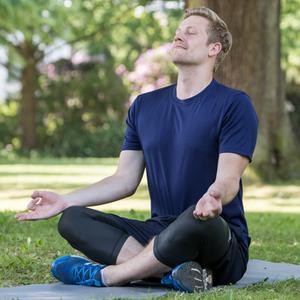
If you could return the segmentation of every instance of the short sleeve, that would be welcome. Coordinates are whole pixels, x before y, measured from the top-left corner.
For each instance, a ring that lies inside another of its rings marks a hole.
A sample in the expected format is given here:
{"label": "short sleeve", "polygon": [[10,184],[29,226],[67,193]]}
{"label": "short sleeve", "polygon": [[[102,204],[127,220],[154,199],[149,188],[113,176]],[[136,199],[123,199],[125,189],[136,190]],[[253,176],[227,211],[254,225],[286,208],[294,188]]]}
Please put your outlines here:
{"label": "short sleeve", "polygon": [[126,121],[126,122],[127,128],[126,126],[124,141],[121,150],[142,150],[142,149],[139,137],[137,130],[137,107],[138,97],[132,104],[129,109],[128,111],[128,115]]}
{"label": "short sleeve", "polygon": [[257,139],[258,121],[257,115],[249,97],[245,93],[240,93],[235,95],[230,104],[227,108],[223,116],[220,132],[219,139],[219,153],[235,153],[244,156],[248,157],[250,163],[251,162]]}

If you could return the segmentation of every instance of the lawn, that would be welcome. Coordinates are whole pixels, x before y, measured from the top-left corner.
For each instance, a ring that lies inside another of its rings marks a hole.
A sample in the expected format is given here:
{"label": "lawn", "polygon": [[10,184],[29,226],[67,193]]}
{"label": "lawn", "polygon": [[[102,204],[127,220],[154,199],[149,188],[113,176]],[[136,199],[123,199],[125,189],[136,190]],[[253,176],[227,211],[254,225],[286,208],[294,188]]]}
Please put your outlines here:
{"label": "lawn", "polygon": [[[14,164],[0,163],[0,287],[37,283],[54,282],[49,272],[51,261],[60,255],[77,254],[58,234],[56,228],[58,217],[43,221],[29,222],[17,222],[14,218],[15,211],[23,209],[32,190],[39,188],[52,189],[63,193],[96,181],[110,174],[115,170],[116,159],[89,159],[85,160],[53,160],[19,161]],[[250,170],[246,175],[245,202],[248,222],[252,239],[250,250],[250,257],[278,262],[284,262],[300,264],[300,229],[299,200],[300,196],[299,182],[268,184],[262,184]],[[179,293],[173,293],[163,299],[287,299],[300,299],[300,281],[289,280],[275,284],[262,284],[247,288],[238,290],[229,287],[204,295],[183,295]],[[144,219],[149,216],[149,209],[147,188],[145,178],[135,196],[125,201],[116,202],[113,206],[106,206],[105,210],[114,210],[121,215],[134,218]]]}

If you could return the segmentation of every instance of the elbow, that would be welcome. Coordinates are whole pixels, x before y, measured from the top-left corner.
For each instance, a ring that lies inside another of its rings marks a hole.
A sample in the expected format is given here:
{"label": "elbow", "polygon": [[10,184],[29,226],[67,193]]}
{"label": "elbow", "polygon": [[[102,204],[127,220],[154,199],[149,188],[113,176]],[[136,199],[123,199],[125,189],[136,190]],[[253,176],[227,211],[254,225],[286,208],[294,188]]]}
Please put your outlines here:
{"label": "elbow", "polygon": [[138,187],[139,183],[139,181],[135,180],[132,176],[128,176],[128,174],[124,175],[120,175],[116,174],[113,176],[116,180],[117,185],[119,188],[119,190],[122,195],[122,197],[128,197],[133,195],[136,191]]}
{"label": "elbow", "polygon": [[130,182],[124,182],[123,188],[124,194],[125,197],[129,197],[133,195],[136,191],[138,187],[138,184],[137,184]]}
{"label": "elbow", "polygon": [[129,187],[125,187],[124,189],[125,197],[129,197],[135,194],[136,190],[137,190],[137,186],[135,187],[127,186]]}

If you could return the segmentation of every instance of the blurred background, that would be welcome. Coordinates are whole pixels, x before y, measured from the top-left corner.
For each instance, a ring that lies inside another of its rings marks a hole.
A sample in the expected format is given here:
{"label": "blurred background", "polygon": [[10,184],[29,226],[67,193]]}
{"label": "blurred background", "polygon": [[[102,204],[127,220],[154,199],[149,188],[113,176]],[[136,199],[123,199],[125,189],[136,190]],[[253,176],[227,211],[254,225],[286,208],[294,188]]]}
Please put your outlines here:
{"label": "blurred background", "polygon": [[298,178],[300,171],[298,144],[300,136],[300,0],[241,0],[171,1],[113,0],[0,0],[0,162],[13,163],[23,158],[114,157],[119,156],[124,130],[124,122],[129,105],[139,93],[152,90],[176,82],[176,70],[169,60],[168,49],[178,25],[182,18],[184,8],[204,5],[213,9],[226,21],[233,36],[233,49],[216,74],[217,79],[236,88],[245,90],[252,98],[260,119],[259,138],[252,167],[260,178],[266,180]]}
{"label": "blurred background", "polygon": [[[242,89],[250,95],[259,117],[260,124],[258,141],[253,161],[244,173],[244,205],[252,240],[249,257],[277,262],[300,263],[300,157],[299,153],[300,129],[300,0],[201,0],[177,1],[107,0],[0,0],[0,250],[0,286],[53,282],[48,268],[55,257],[77,253],[57,233],[58,217],[38,222],[17,222],[14,216],[16,211],[25,210],[33,190],[47,189],[64,194],[105,178],[115,172],[125,127],[125,120],[128,108],[137,95],[176,82],[176,70],[169,60],[168,50],[176,29],[182,19],[184,8],[206,5],[216,11],[226,22],[233,36],[233,48],[215,75],[216,79],[235,88]],[[220,299],[283,299],[299,299],[299,281],[295,280],[276,285],[258,285],[245,290],[220,290]],[[126,217],[145,220],[150,214],[150,202],[145,175],[136,193],[128,198],[95,208],[111,211]]]}

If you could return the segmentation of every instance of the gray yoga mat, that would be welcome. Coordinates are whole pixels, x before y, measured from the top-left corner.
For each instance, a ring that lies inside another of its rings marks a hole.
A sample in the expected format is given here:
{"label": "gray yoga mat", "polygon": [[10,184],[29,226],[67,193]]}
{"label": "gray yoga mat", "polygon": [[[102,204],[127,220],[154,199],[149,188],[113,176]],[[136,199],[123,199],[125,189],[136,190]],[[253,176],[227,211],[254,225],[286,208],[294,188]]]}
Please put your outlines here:
{"label": "gray yoga mat", "polygon": [[[110,299],[114,298],[123,299],[135,299],[154,298],[166,294],[172,290],[156,286],[137,286],[113,287],[101,288],[67,285],[59,283],[54,283],[52,284],[38,284],[8,288],[0,288],[0,300],[7,300],[17,299],[24,300],[44,300],[42,299],[49,300],[87,300]],[[232,287],[240,288],[262,282],[273,282],[285,280],[292,278],[300,280],[300,265],[296,265],[284,263],[275,263],[259,260],[250,260],[249,262],[247,271],[242,279]]]}

